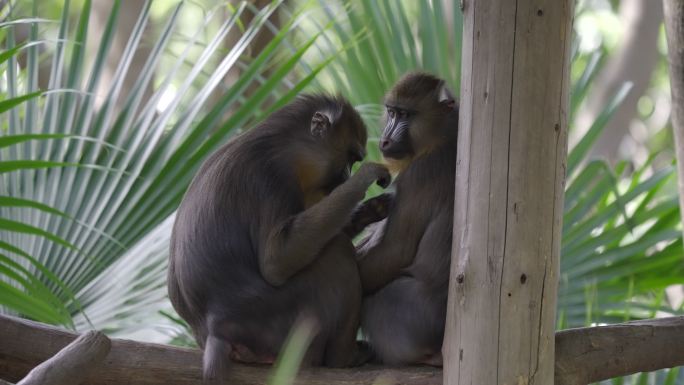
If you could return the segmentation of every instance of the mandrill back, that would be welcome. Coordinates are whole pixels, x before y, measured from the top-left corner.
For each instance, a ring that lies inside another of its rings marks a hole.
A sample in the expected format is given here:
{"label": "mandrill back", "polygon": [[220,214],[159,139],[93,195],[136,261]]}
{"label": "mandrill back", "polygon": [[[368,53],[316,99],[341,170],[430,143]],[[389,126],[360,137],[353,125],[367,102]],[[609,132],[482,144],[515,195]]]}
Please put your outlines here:
{"label": "mandrill back", "polygon": [[225,378],[229,360],[251,363],[272,363],[295,321],[305,316],[317,322],[318,331],[304,361],[315,365],[344,366],[361,364],[368,355],[358,349],[355,339],[359,321],[361,286],[350,236],[342,231],[352,220],[352,215],[372,182],[389,183],[389,172],[378,164],[365,164],[350,178],[351,165],[365,156],[366,131],[360,116],[345,99],[320,95],[302,97],[272,115],[256,127],[230,141],[207,159],[190,185],[178,210],[172,234],[168,281],[170,299],[180,316],[190,324],[198,344],[204,348],[205,378]]}
{"label": "mandrill back", "polygon": [[[273,217],[294,215],[304,208],[297,195],[297,186],[292,177],[278,160],[280,156],[276,143],[287,138],[276,138],[284,133],[270,128],[269,121],[261,125],[236,138],[222,147],[207,159],[193,180],[177,213],[172,235],[169,275],[193,290],[184,291],[175,284],[169,292],[174,305],[178,304],[179,315],[188,321],[192,327],[198,343],[203,346],[206,338],[205,319],[199,315],[208,313],[213,307],[222,312],[229,308],[249,309],[250,298],[261,297],[275,305],[292,305],[275,300],[278,292],[262,278],[258,262],[260,229],[263,222],[273,221]],[[254,314],[253,317],[261,317],[267,314]],[[241,311],[241,317],[245,317],[247,312]],[[246,204],[247,199],[254,204]]]}

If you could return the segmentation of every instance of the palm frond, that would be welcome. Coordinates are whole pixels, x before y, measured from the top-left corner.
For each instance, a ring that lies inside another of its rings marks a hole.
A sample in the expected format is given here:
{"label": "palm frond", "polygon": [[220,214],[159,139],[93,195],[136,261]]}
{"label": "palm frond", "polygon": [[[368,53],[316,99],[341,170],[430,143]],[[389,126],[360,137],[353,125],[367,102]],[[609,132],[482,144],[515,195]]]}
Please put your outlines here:
{"label": "palm frond", "polygon": [[[158,37],[146,43],[146,26],[150,21],[151,1],[145,3],[105,93],[98,94],[111,53],[118,15],[125,2],[114,1],[96,52],[89,52],[87,46],[91,2],[86,0],[73,26],[71,4],[66,0],[56,41],[40,40],[38,25],[45,22],[34,13],[29,18],[15,12],[4,26],[7,32],[0,70],[7,78],[6,87],[0,89],[1,128],[6,135],[0,143],[0,198],[0,247],[6,255],[0,258],[0,303],[4,312],[18,313],[38,320],[82,328],[93,326],[117,334],[131,333],[145,320],[169,321],[158,312],[170,308],[166,299],[165,272],[172,215],[191,179],[204,158],[237,131],[256,121],[272,102],[284,103],[311,82],[314,77],[288,78],[292,72],[308,73],[299,60],[312,46],[324,27],[304,41],[297,36],[306,7],[294,12],[294,17],[275,27],[268,18],[283,7],[277,0],[258,10],[245,1],[229,9],[230,17],[223,19],[225,7],[205,10],[194,31],[179,31],[178,21],[193,4],[178,2],[163,21]],[[37,88],[38,41],[50,48],[51,73],[48,92]],[[246,51],[262,29],[272,29],[274,38],[252,59]],[[144,43],[152,47],[141,72],[130,74],[131,59]],[[19,22],[33,25],[29,41],[15,45],[12,28]],[[230,31],[240,31],[238,42],[227,50],[223,42]],[[226,73],[237,69],[241,75],[236,82],[225,85]],[[25,52],[28,56],[27,67],[19,72],[16,57]],[[137,76],[134,86],[124,93],[124,77]],[[248,25],[240,24],[244,16],[254,12]],[[210,97],[221,89],[222,96],[215,101]],[[208,40],[203,37],[208,29],[214,32]],[[29,294],[33,302],[17,300]],[[226,121],[221,121],[229,109],[232,113]]]}

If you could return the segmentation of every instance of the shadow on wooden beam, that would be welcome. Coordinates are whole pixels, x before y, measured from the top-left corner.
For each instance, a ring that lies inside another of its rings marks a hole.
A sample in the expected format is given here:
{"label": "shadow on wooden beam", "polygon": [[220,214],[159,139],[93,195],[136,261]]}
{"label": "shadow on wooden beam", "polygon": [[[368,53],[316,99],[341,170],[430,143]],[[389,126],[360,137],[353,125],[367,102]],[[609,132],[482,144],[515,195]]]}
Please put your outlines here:
{"label": "shadow on wooden beam", "polygon": [[[556,385],[585,385],[592,382],[628,374],[684,365],[684,317],[667,318],[598,327],[571,329],[556,333]],[[103,363],[88,376],[84,383],[89,385],[138,384],[181,384],[188,385],[201,384],[201,353],[197,350],[118,339],[112,339],[110,351]],[[50,326],[0,314],[0,378],[11,381],[18,381],[37,365],[53,356],[61,349],[77,338],[76,334]],[[315,385],[344,384],[369,384],[434,385],[442,383],[442,372],[438,369],[426,367],[414,367],[392,368],[368,365],[360,368],[348,369],[313,368],[304,370],[298,377],[296,384]],[[233,365],[231,384],[242,385],[263,384],[267,381],[271,367]]]}

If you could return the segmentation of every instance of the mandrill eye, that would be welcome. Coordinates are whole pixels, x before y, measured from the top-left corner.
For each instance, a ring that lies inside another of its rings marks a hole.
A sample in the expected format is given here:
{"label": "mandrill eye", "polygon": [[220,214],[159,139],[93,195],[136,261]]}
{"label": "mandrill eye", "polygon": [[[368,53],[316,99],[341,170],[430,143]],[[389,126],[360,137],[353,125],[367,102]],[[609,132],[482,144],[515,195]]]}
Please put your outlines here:
{"label": "mandrill eye", "polygon": [[406,110],[398,110],[398,117],[401,119],[406,119],[408,116],[408,111]]}
{"label": "mandrill eye", "polygon": [[388,116],[392,119],[396,118],[395,117],[395,111],[392,109],[388,109],[387,112]]}

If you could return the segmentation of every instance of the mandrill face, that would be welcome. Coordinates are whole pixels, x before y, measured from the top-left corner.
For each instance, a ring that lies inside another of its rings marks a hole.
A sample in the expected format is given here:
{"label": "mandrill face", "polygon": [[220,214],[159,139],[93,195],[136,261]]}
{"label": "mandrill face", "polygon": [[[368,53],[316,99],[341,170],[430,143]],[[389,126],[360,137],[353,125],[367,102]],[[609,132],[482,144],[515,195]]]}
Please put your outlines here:
{"label": "mandrill face", "polygon": [[454,135],[455,129],[444,124],[448,115],[454,112],[455,106],[455,101],[451,93],[445,86],[444,81],[428,74],[420,73],[409,73],[402,78],[388,93],[385,98],[386,111],[385,116],[385,126],[379,144],[380,149],[384,157],[394,171],[402,171],[414,158],[431,151],[437,144],[445,142],[444,138]]}

